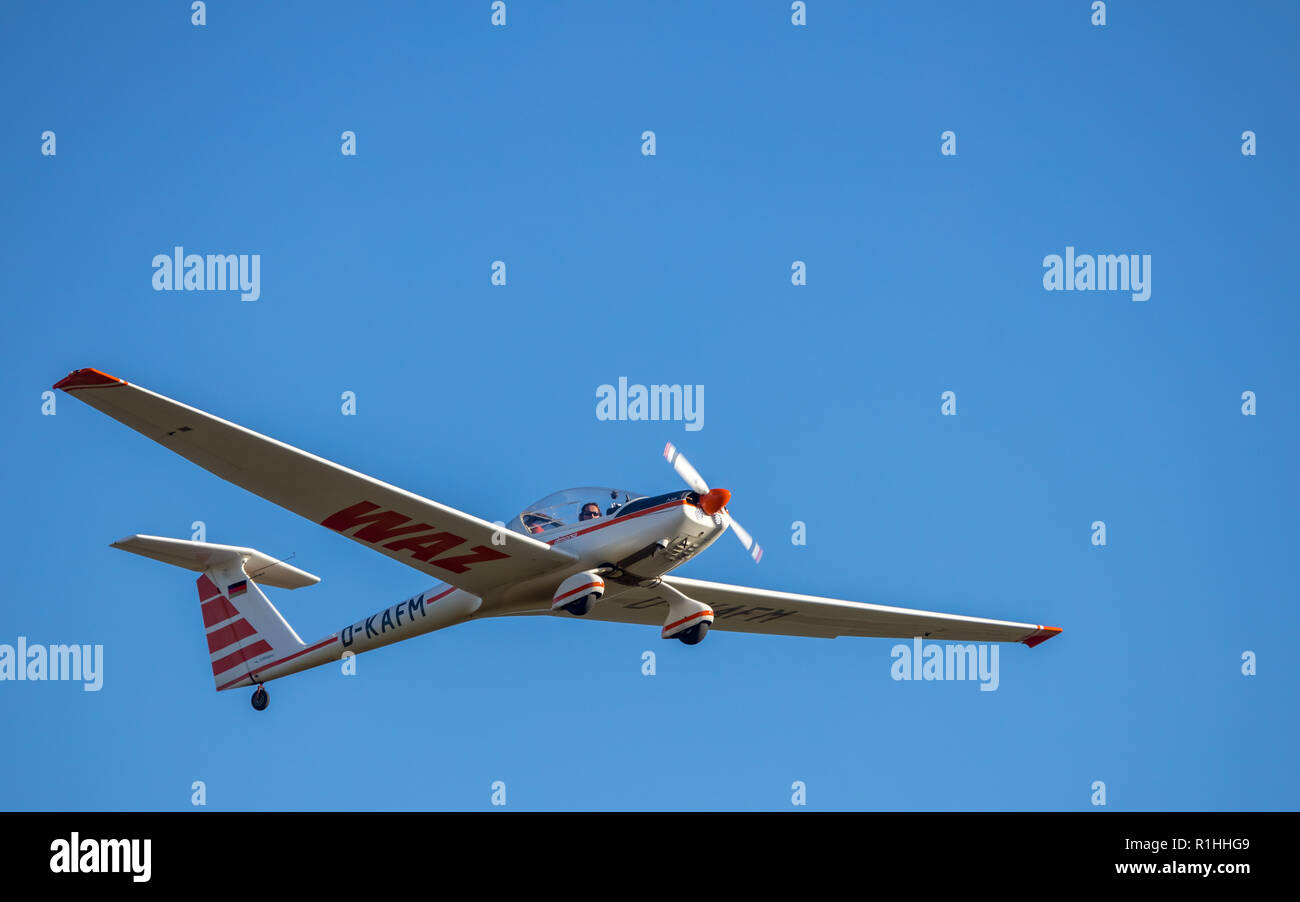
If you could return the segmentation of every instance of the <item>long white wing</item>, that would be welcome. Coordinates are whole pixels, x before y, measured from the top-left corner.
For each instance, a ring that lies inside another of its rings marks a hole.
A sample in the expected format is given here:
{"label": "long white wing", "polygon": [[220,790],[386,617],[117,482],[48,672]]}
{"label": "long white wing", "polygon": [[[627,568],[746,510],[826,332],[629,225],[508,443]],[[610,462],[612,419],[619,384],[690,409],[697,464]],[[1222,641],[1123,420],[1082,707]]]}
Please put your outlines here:
{"label": "long white wing", "polygon": [[[970,642],[1022,642],[1031,647],[1061,632],[1059,628],[1030,623],[1004,621],[847,601],[668,576],[663,580],[691,598],[710,606],[714,612],[713,630],[824,638],[846,636],[901,638],[926,637],[938,640]],[[585,617],[590,619],[661,626],[667,612],[666,603],[653,589],[632,588],[609,592]]]}
{"label": "long white wing", "polygon": [[[480,596],[491,590],[571,564],[575,556],[518,533],[501,531],[494,524],[365,475],[93,369],[77,370],[54,385],[226,480],[444,582]],[[493,537],[505,536],[505,544],[494,544]]]}

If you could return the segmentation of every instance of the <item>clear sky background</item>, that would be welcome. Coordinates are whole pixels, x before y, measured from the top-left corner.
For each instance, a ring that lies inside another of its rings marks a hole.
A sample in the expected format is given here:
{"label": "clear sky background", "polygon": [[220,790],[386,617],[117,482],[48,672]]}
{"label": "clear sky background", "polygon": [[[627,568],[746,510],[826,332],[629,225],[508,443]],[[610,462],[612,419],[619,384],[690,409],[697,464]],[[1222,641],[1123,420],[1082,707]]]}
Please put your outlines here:
{"label": "clear sky background", "polygon": [[[208,809],[489,809],[491,783],[506,782],[508,809],[790,809],[791,783],[805,781],[809,809],[1092,809],[1092,781],[1105,781],[1108,809],[1296,809],[1297,336],[1297,6],[1111,2],[1105,28],[1089,25],[1089,2],[809,3],[807,27],[791,26],[789,3],[508,3],[508,26],[491,27],[489,3],[210,2],[204,27],[191,26],[189,4],[6,3],[0,12],[3,334],[4,594],[0,642],[103,644],[105,685],[0,682],[0,809],[190,809],[192,781],[206,782]],[[533,618],[476,622],[361,656],[351,678],[332,665],[272,683],[269,711],[253,712],[246,690],[214,693],[192,574],[112,550],[108,543],[135,532],[186,537],[201,519],[210,541],[255,546],[324,577],[318,587],[267,594],[307,642],[428,587],[430,579],[226,483],[60,392],[55,416],[42,416],[42,391],[75,367],[96,367],[468,512],[498,520],[557,488],[601,483],[660,493],[681,485],[659,454],[667,439],[679,445],[768,551],[757,567],[729,537],[678,572],[697,578],[1064,627],[1041,647],[1001,646],[1000,687],[890,679],[892,640],[775,638],[716,632],[697,648],[660,640],[654,628]],[[151,290],[151,259],[179,244],[194,253],[260,253],[262,296]],[[1152,296],[1043,290],[1043,258],[1065,250],[1152,255]],[[596,419],[596,388],[618,380],[705,386],[704,427]],[[958,416],[940,416],[940,394],[957,392]],[[490,285],[491,261],[507,262],[508,285]],[[942,131],[957,133],[957,156],[940,155]],[[340,415],[342,392],[356,392],[358,416]],[[807,262],[807,286],[790,284],[793,260]],[[356,131],[357,156],[340,154],[342,131]],[[57,156],[40,155],[44,130],[57,132]],[[658,653],[657,675],[641,675],[642,651]],[[1257,132],[1258,156],[1240,153],[1245,129]],[[1107,546],[1091,544],[1092,521],[1106,521]],[[657,155],[640,153],[645,129],[657,132]],[[807,523],[807,546],[791,544],[793,521]],[[1240,413],[1245,390],[1257,393],[1258,415]],[[1258,655],[1258,675],[1240,673],[1245,650]]]}

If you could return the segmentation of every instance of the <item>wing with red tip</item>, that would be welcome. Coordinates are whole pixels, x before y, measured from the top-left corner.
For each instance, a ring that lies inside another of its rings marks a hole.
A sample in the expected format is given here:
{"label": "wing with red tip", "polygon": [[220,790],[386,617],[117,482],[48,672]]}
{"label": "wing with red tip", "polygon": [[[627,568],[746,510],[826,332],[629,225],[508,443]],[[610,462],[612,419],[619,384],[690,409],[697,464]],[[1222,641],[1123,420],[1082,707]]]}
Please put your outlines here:
{"label": "wing with red tip", "polygon": [[[712,630],[823,638],[846,636],[894,638],[924,637],[938,641],[967,642],[1021,642],[1032,647],[1061,632],[1061,628],[878,605],[739,586],[671,576],[662,580],[693,600],[709,605],[715,614]],[[607,592],[585,618],[659,626],[668,610],[656,589],[639,587]]]}
{"label": "wing with red tip", "polygon": [[569,565],[576,557],[525,535],[500,529],[495,524],[404,490],[91,368],[72,372],[55,386],[226,480],[444,582],[478,595]]}

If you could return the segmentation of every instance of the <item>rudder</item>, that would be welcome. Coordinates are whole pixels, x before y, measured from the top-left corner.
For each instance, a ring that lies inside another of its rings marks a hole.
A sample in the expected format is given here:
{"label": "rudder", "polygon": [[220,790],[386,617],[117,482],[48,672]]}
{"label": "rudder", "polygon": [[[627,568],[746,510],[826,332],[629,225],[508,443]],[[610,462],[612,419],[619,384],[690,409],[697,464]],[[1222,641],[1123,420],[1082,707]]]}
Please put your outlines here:
{"label": "rudder", "polygon": [[255,670],[305,647],[304,643],[270,602],[255,581],[247,577],[240,561],[233,561],[207,570],[196,580],[215,687],[219,690],[237,684]]}

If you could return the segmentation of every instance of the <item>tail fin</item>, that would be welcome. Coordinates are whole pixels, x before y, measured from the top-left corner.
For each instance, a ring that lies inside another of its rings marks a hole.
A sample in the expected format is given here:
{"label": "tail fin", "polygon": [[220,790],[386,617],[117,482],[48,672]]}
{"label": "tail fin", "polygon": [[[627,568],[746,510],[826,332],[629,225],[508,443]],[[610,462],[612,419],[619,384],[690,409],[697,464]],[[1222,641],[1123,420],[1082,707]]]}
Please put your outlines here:
{"label": "tail fin", "polygon": [[203,571],[196,582],[216,689],[220,690],[239,683],[260,667],[305,648],[305,644],[270,602],[249,573],[257,575],[269,584],[289,588],[314,584],[318,578],[260,553],[253,549],[147,536],[133,536],[112,545],[117,548],[189,569]]}
{"label": "tail fin", "polygon": [[244,573],[241,565],[215,568],[198,577],[197,585],[215,685],[218,690],[231,683],[238,683],[260,666],[304,648],[305,644],[268,600],[257,584]]}

